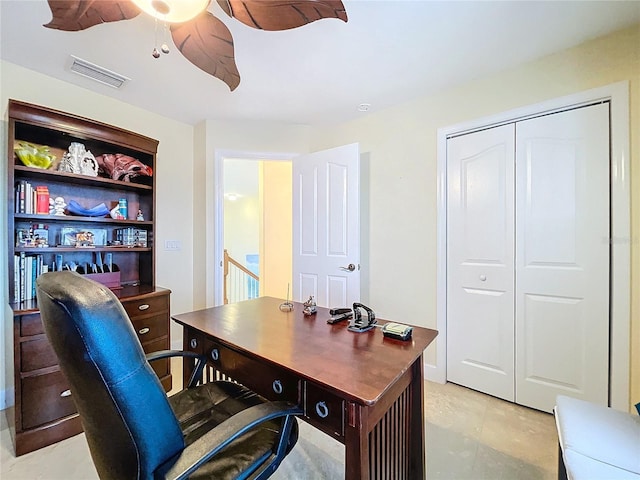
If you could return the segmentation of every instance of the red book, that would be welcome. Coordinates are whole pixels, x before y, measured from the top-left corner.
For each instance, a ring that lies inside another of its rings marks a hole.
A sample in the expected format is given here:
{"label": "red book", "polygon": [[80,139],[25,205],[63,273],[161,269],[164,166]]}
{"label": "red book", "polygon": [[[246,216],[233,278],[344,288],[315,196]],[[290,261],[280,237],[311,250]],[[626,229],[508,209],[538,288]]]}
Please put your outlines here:
{"label": "red book", "polygon": [[36,213],[39,214],[49,214],[49,192],[47,186],[36,186],[36,200],[37,198]]}

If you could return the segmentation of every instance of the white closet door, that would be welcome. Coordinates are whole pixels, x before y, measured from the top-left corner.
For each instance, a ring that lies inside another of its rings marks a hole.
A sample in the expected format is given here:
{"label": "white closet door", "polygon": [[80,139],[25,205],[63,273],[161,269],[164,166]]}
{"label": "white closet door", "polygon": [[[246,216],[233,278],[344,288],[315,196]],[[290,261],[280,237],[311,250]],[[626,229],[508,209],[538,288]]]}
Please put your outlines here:
{"label": "white closet door", "polygon": [[514,125],[510,124],[450,139],[447,144],[448,167],[447,230],[448,243],[447,248],[447,376],[448,380],[514,402],[514,223]]}
{"label": "white closet door", "polygon": [[608,400],[609,292],[609,108],[607,103],[541,117],[517,123],[516,131],[516,403],[551,412],[557,394],[564,394],[606,405]]}

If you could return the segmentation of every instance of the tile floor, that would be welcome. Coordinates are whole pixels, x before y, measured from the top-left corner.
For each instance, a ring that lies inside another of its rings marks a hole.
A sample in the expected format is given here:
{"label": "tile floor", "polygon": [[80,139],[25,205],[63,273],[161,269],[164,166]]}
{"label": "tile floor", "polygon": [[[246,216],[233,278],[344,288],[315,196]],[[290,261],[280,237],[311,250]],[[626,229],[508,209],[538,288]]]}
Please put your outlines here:
{"label": "tile floor", "polygon": [[[557,436],[552,415],[522,407],[452,384],[443,385],[425,382],[426,397],[425,408],[426,413],[427,473],[428,480],[441,479],[515,479],[519,480],[556,478],[557,466]],[[83,434],[74,437],[15,459],[4,412],[0,412],[0,479],[5,480],[88,480],[97,478]],[[342,479],[344,456],[342,445],[300,421],[300,441],[272,478],[279,480]]]}

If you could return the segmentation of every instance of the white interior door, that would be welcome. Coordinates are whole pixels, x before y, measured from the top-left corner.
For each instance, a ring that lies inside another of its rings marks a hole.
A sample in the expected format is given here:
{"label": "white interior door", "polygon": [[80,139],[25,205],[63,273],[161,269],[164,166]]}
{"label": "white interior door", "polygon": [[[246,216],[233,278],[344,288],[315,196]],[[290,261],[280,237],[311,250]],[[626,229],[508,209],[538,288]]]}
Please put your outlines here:
{"label": "white interior door", "polygon": [[360,276],[359,161],[359,144],[352,144],[301,156],[293,159],[293,300],[304,301],[313,294],[319,306],[334,307],[350,306],[360,299]]}
{"label": "white interior door", "polygon": [[609,178],[609,104],[601,104],[517,122],[516,169],[516,398],[518,403],[551,412],[557,394],[564,394],[606,405],[608,400],[609,339]]}
{"label": "white interior door", "polygon": [[513,236],[514,200],[514,126],[510,124],[450,139],[447,144],[448,167],[447,230],[447,380],[508,400],[514,401],[514,275],[513,266],[514,240]]}

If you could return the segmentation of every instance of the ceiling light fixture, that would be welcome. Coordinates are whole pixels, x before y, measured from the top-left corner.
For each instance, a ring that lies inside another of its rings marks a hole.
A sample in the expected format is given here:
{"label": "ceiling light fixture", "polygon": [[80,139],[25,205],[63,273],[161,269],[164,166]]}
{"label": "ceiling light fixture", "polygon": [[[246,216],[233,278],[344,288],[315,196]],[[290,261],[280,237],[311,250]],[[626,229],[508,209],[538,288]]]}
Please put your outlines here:
{"label": "ceiling light fixture", "polygon": [[[183,23],[193,19],[205,10],[210,2],[210,0],[133,0],[131,1],[144,12],[155,18],[155,45],[151,55],[156,59],[160,57],[160,53],[169,54],[168,40],[168,23]],[[163,42],[159,50],[158,48],[158,21],[163,21]]]}
{"label": "ceiling light fixture", "polygon": [[193,19],[206,9],[211,0],[132,0],[142,11],[162,21],[169,23],[182,23]]}
{"label": "ceiling light fixture", "polygon": [[[240,84],[240,75],[236,63],[233,35],[225,23],[207,9],[212,0],[47,0],[53,17],[44,27],[73,32],[87,29],[96,25],[133,19],[144,12],[156,20],[153,57],[158,58],[164,53],[169,53],[170,37],[180,54],[187,60],[206,73],[220,79],[233,91]],[[346,11],[341,0],[217,0],[218,5],[228,17],[256,30],[279,31],[294,29],[322,19],[335,19],[348,22]]]}
{"label": "ceiling light fixture", "polygon": [[371,104],[367,103],[362,103],[358,105],[358,111],[362,112],[366,112],[370,110],[371,106]]}

